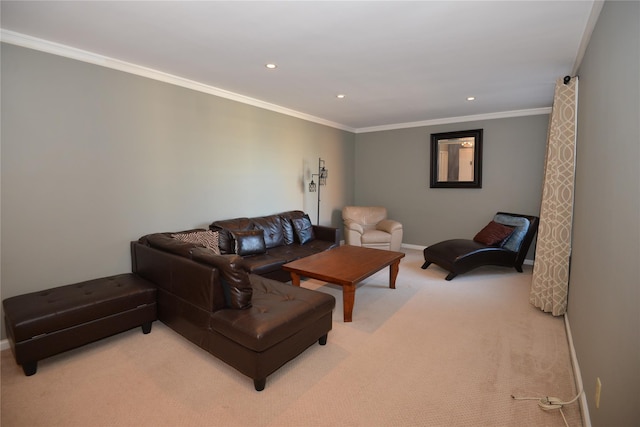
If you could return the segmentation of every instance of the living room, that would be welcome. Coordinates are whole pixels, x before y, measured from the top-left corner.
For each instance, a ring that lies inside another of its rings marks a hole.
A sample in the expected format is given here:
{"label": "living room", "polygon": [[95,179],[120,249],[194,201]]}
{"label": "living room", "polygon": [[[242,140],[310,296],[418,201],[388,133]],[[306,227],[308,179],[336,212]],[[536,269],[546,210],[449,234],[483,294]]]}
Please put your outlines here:
{"label": "living room", "polygon": [[[473,236],[498,210],[539,213],[550,106],[511,114],[474,116],[453,121],[433,121],[410,127],[351,130],[332,126],[145,77],[5,41],[3,35],[2,54],[2,298],[131,270],[129,242],[149,233],[208,226],[212,220],[244,216],[260,216],[291,209],[303,209],[316,222],[317,195],[306,190],[320,157],[330,171],[320,204],[320,224],[341,226],[340,210],[347,204],[388,206],[391,216],[403,222],[406,247],[420,248],[448,238]],[[605,2],[578,72],[580,78],[573,250],[568,316],[593,426],[640,425],[640,397],[639,278],[639,216],[638,142],[639,8],[637,2]],[[429,189],[429,135],[433,133],[484,128],[483,189]],[[603,381],[603,401],[597,410],[592,401],[597,377]]]}

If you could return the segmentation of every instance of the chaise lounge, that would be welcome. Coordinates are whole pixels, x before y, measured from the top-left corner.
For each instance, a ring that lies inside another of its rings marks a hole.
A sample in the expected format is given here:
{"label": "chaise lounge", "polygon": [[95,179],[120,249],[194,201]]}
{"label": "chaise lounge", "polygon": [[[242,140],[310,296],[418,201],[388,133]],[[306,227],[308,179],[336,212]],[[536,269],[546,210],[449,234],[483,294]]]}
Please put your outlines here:
{"label": "chaise lounge", "polygon": [[425,248],[423,252],[425,261],[421,269],[426,269],[433,263],[450,272],[445,279],[449,281],[459,275],[481,266],[490,265],[512,267],[521,273],[523,263],[538,227],[539,218],[535,216],[510,213],[498,212],[490,223],[472,239],[453,239],[440,242]]}

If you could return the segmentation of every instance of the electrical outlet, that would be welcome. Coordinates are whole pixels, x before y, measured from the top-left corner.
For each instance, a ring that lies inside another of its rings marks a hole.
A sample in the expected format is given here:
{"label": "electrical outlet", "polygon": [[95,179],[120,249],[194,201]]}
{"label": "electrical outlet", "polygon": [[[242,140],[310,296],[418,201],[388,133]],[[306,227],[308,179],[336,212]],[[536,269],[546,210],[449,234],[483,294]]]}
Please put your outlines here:
{"label": "electrical outlet", "polygon": [[601,381],[599,377],[598,376],[596,380],[595,395],[595,404],[596,408],[599,408],[600,402],[601,392],[601,388],[602,386]]}

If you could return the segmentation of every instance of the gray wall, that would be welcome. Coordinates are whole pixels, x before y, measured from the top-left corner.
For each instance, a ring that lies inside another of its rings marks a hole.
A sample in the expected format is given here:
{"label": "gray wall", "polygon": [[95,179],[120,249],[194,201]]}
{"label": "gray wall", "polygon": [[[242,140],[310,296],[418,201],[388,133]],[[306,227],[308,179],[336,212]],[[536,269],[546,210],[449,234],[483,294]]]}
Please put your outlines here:
{"label": "gray wall", "polygon": [[316,223],[316,194],[306,191],[312,170],[317,172],[318,158],[322,156],[330,173],[322,198],[321,224],[340,226],[338,212],[353,199],[354,134],[206,94],[98,66],[11,45],[2,44],[1,217],[1,298],[69,283],[130,271],[129,242],[147,233],[206,226],[215,219],[264,215],[297,208],[308,212]]}
{"label": "gray wall", "polygon": [[[425,246],[447,239],[458,238],[471,238],[490,221],[497,210],[538,215],[540,206],[545,151],[549,116],[545,114],[530,116],[498,119],[356,134],[355,200],[358,205],[379,205],[388,207],[389,216],[403,223],[405,244]],[[483,170],[482,189],[468,189],[430,188],[430,133],[476,129],[483,128]]]}
{"label": "gray wall", "polygon": [[[573,255],[570,280],[568,316],[588,402],[592,426],[640,426],[640,176],[639,172],[640,150],[640,2],[605,2],[579,70],[578,130]],[[600,408],[596,410],[594,395],[597,376],[602,380]]]}

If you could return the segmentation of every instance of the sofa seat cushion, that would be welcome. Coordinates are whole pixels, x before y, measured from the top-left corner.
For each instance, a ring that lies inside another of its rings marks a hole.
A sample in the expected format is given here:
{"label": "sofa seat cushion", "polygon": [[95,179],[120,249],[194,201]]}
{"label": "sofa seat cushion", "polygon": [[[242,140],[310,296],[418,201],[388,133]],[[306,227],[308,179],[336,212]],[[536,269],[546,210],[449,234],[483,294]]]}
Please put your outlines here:
{"label": "sofa seat cushion", "polygon": [[250,279],[254,290],[252,308],[245,310],[218,310],[211,315],[210,328],[243,346],[253,351],[261,352],[283,341],[317,321],[328,313],[332,311],[335,306],[335,299],[332,295],[293,286],[251,274]]}
{"label": "sofa seat cushion", "polygon": [[297,247],[294,251],[301,256],[307,256],[324,251],[328,250],[335,246],[333,242],[324,240],[320,240],[316,239],[303,245],[292,245]]}
{"label": "sofa seat cushion", "polygon": [[250,273],[261,275],[279,269],[283,264],[287,262],[284,258],[272,255],[270,249],[268,253],[244,257],[242,265],[244,269]]}

